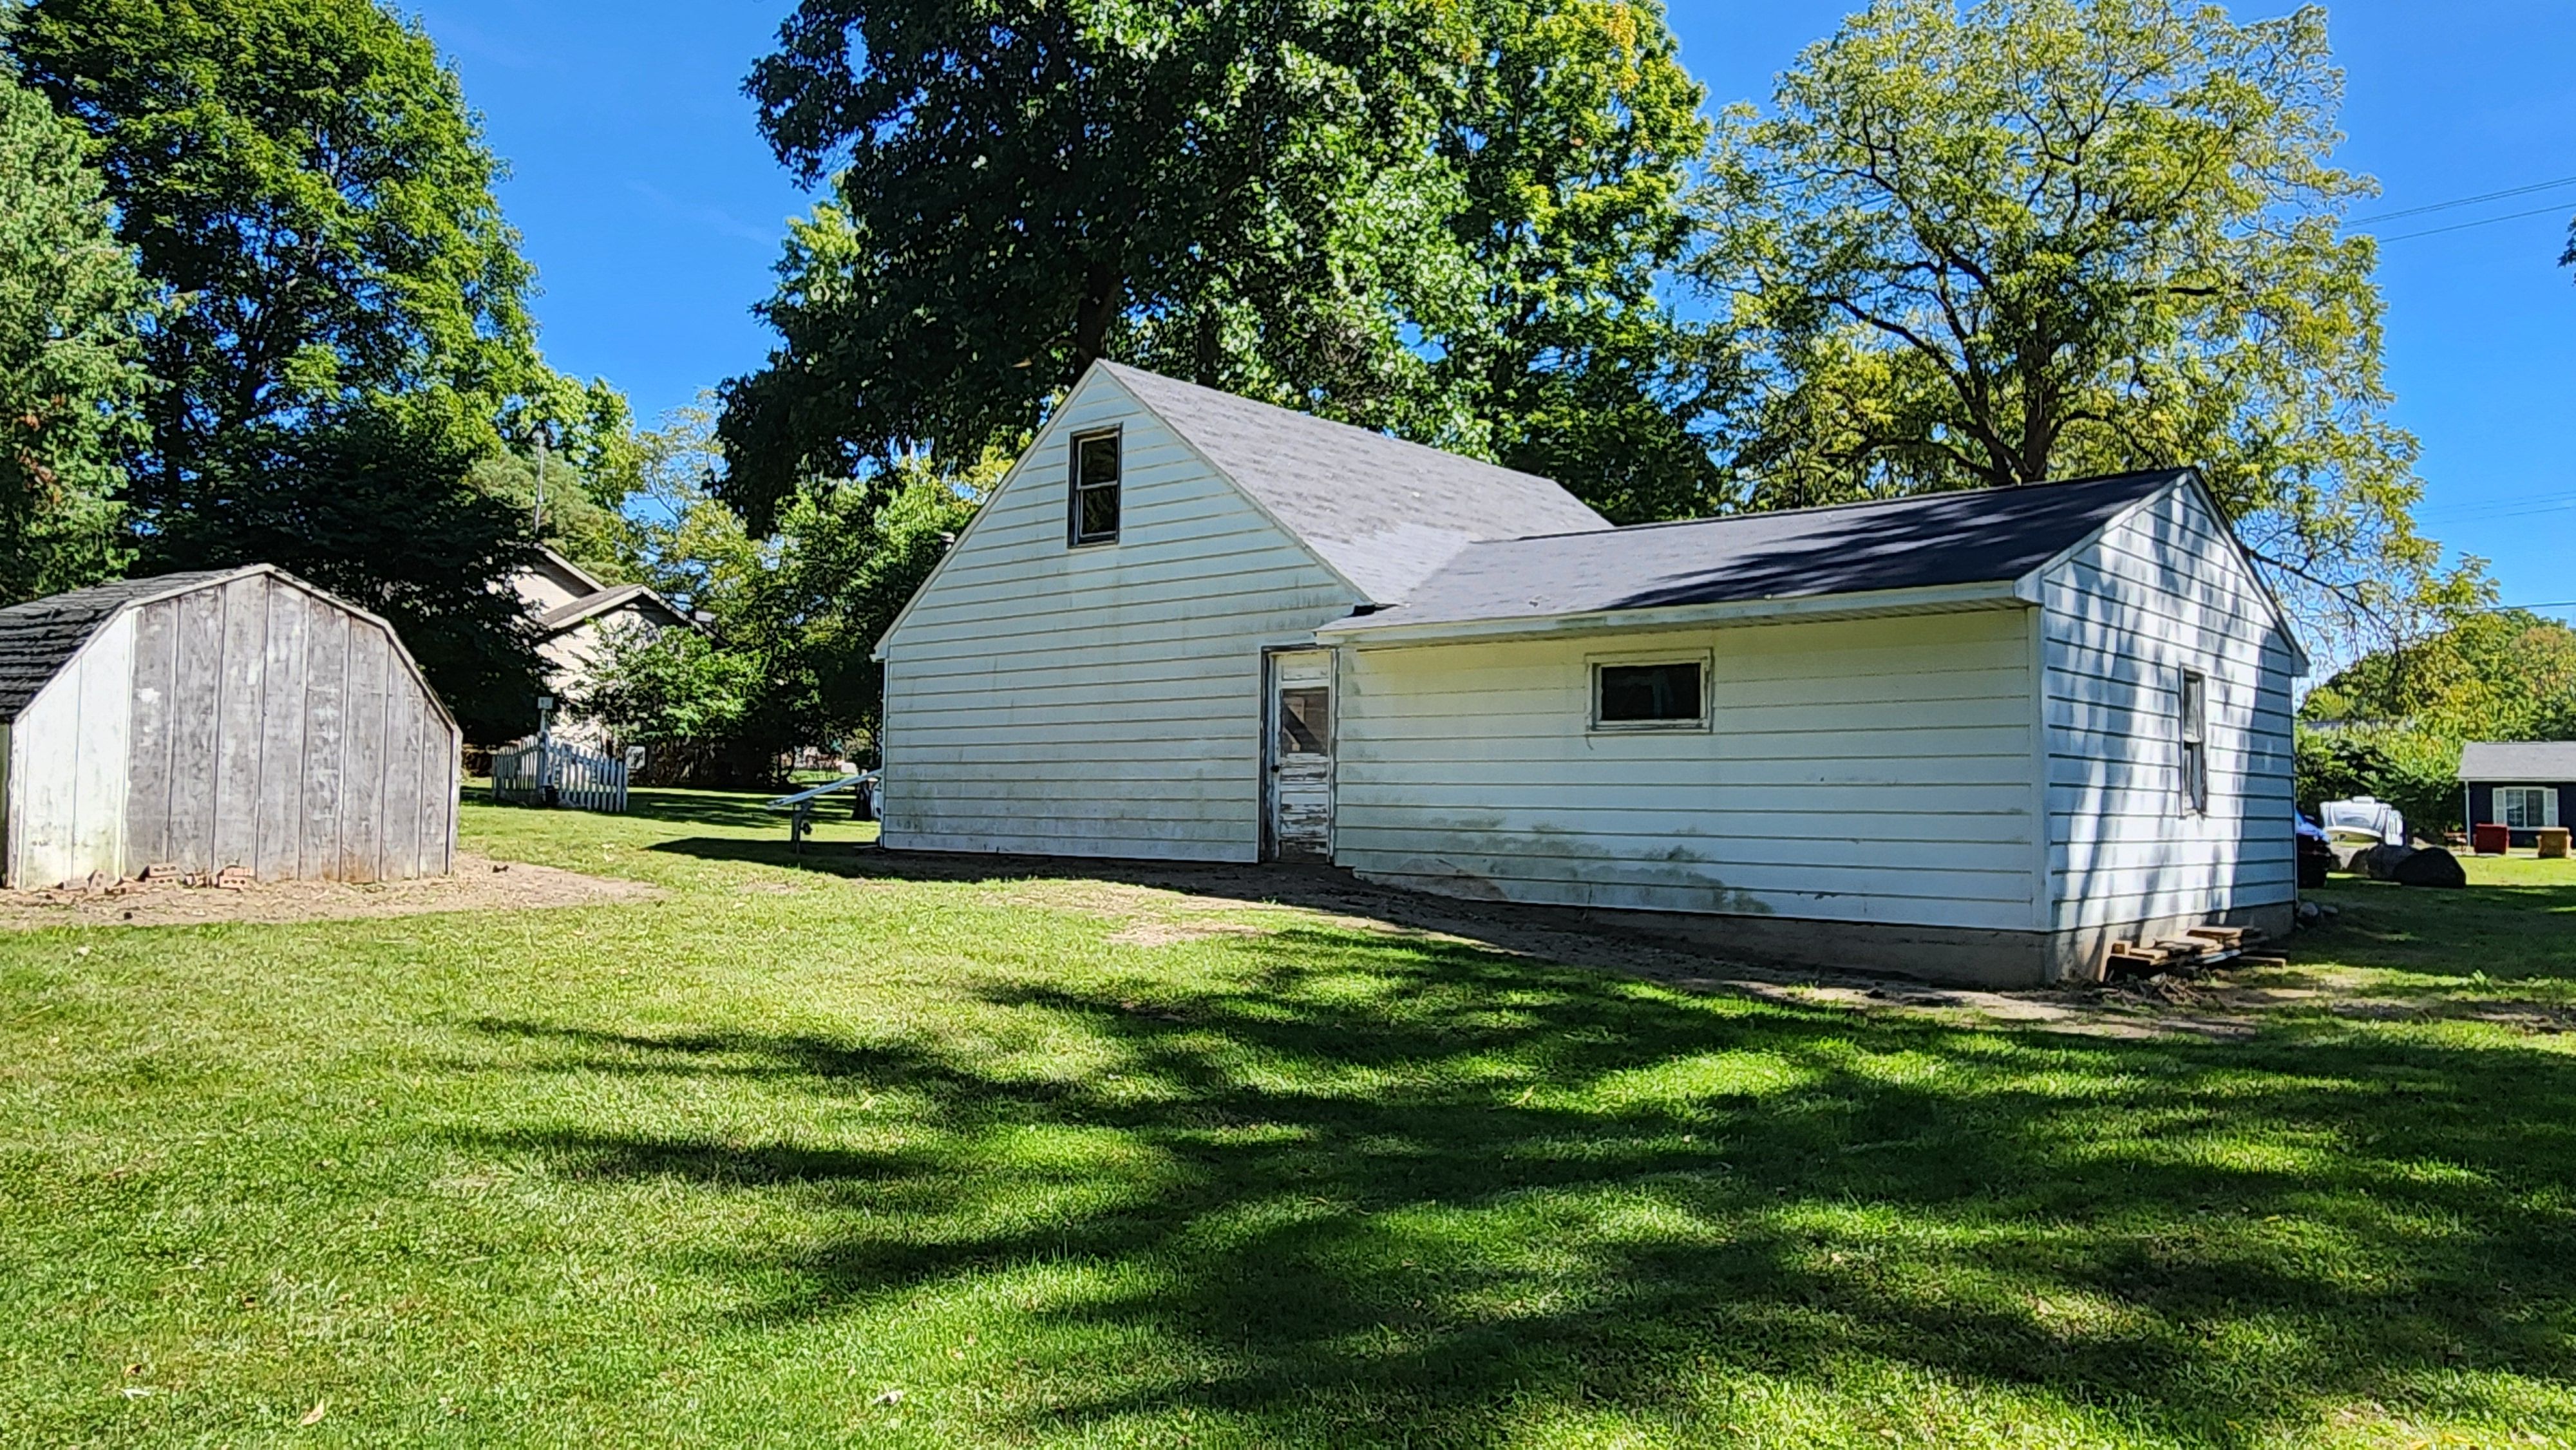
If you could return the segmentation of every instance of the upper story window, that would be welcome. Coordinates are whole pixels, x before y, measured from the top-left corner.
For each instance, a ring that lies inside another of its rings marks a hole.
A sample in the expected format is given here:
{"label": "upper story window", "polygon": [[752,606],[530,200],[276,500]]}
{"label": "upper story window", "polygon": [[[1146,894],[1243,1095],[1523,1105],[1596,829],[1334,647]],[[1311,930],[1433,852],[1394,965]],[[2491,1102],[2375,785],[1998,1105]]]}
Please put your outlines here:
{"label": "upper story window", "polygon": [[1070,543],[1077,546],[1117,541],[1120,522],[1121,434],[1115,429],[1075,435],[1070,444]]}
{"label": "upper story window", "polygon": [[1707,656],[1701,655],[1677,659],[1596,661],[1593,665],[1593,729],[1606,730],[1703,729],[1707,724]]}
{"label": "upper story window", "polygon": [[2207,686],[2205,675],[2186,669],[2182,672],[2179,702],[2179,727],[2181,775],[2181,807],[2187,814],[2204,814],[2208,808],[2209,781],[2206,721]]}

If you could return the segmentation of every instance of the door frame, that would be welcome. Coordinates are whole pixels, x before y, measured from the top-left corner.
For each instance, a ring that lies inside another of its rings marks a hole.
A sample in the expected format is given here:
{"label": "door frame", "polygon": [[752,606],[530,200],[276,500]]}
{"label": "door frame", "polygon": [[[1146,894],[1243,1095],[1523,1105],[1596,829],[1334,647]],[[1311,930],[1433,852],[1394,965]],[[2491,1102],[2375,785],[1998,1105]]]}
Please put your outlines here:
{"label": "door frame", "polygon": [[[1324,653],[1328,659],[1329,725],[1332,737],[1331,770],[1328,780],[1328,805],[1337,825],[1338,805],[1341,691],[1339,678],[1340,648],[1331,645],[1305,643],[1262,646],[1260,654],[1258,726],[1261,744],[1257,754],[1257,811],[1259,819],[1259,860],[1267,864],[1280,860],[1275,830],[1276,812],[1278,705],[1277,657],[1286,654]],[[1332,841],[1328,834],[1326,860],[1333,858]]]}

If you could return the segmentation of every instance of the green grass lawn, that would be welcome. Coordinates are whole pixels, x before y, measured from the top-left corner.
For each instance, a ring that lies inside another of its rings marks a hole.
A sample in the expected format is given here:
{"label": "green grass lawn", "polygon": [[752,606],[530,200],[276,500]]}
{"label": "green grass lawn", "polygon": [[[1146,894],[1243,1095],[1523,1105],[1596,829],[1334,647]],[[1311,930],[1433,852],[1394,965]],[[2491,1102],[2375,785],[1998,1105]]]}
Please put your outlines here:
{"label": "green grass lawn", "polygon": [[2477,862],[2468,893],[2336,884],[2342,917],[2249,987],[2251,1035],[2102,1036],[1945,1014],[1672,989],[1312,912],[1214,904],[1107,880],[956,876],[849,848],[867,828],[834,820],[801,866],[749,798],[645,792],[628,818],[468,808],[469,849],[662,885],[652,903],[272,926],[67,930],[0,937],[0,1443],[325,1443],[1911,1445],[2576,1444],[2576,1059],[2560,1029],[2576,1004],[2576,872],[2563,863]]}

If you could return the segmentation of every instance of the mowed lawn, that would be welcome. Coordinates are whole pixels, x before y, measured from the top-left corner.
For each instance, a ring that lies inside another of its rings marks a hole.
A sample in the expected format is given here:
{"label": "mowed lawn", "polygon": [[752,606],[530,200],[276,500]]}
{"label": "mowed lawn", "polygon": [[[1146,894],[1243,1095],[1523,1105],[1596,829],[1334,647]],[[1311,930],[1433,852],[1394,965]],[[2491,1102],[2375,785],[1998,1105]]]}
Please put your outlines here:
{"label": "mowed lawn", "polygon": [[2559,863],[2481,863],[2466,894],[2337,884],[2338,924],[2302,939],[2247,1036],[2194,1025],[2119,1037],[1944,1011],[1674,988],[1304,911],[1222,906],[1103,877],[945,874],[849,847],[860,827],[835,823],[802,866],[742,798],[657,794],[626,818],[468,808],[469,849],[662,885],[653,903],[271,926],[64,930],[0,937],[0,1443],[1284,1445],[2363,1445],[2576,1443],[2576,872]]}

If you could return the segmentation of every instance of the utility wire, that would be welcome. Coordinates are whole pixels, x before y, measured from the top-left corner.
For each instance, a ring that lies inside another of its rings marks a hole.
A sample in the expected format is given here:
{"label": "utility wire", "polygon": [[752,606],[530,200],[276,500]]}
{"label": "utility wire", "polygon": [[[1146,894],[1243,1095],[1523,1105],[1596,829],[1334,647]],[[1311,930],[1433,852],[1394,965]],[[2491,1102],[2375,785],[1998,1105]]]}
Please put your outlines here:
{"label": "utility wire", "polygon": [[2547,214],[2564,214],[2567,205],[2563,204],[2549,206],[2419,231],[2378,238],[2382,243],[2446,233],[2506,221]]}
{"label": "utility wire", "polygon": [[2443,202],[2376,214],[2356,219],[2348,225],[2355,226],[2403,218],[2532,193],[2576,184],[2576,175]]}

